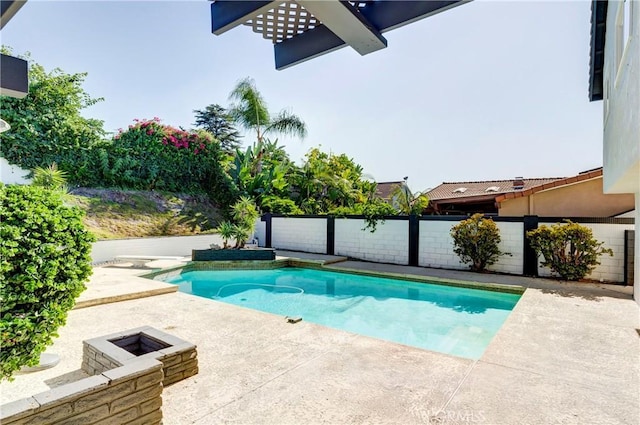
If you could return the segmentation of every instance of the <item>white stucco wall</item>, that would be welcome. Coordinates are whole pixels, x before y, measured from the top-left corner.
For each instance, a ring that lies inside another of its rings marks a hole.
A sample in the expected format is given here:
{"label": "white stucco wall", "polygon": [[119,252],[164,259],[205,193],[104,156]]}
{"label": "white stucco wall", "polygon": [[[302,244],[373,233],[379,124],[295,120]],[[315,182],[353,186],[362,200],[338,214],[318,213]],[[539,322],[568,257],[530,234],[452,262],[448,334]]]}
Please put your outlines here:
{"label": "white stucco wall", "polygon": [[220,237],[214,233],[210,235],[183,236],[113,240],[98,241],[93,243],[91,256],[93,264],[100,263],[114,260],[117,255],[140,255],[191,256],[191,249],[208,249],[210,244],[215,243],[222,245],[222,241]]}
{"label": "white stucco wall", "polygon": [[30,172],[21,168],[15,165],[9,163],[4,157],[0,157],[0,182],[7,184],[30,184],[31,180],[26,177]]}
{"label": "white stucco wall", "polygon": [[301,251],[313,253],[326,253],[326,235],[327,231],[326,218],[301,218],[279,217],[272,217],[272,247],[278,249]]}
{"label": "white stucco wall", "polygon": [[383,223],[378,222],[376,231],[372,233],[367,229],[363,230],[366,225],[365,220],[335,218],[335,232],[334,251],[335,255],[341,255],[368,261],[406,265],[408,264],[408,220],[387,220]]}
{"label": "white stucco wall", "polygon": [[[634,193],[636,205],[635,221],[640,224],[640,210],[639,206],[640,190],[640,14],[640,1],[627,1],[627,10],[623,1],[608,1],[605,43],[604,76],[604,97],[603,101],[604,123],[603,155],[604,161],[604,193]],[[635,231],[635,276],[634,297],[640,305],[640,231]],[[622,25],[631,25],[628,40],[624,41]],[[631,11],[629,19],[623,18],[625,12]]]}

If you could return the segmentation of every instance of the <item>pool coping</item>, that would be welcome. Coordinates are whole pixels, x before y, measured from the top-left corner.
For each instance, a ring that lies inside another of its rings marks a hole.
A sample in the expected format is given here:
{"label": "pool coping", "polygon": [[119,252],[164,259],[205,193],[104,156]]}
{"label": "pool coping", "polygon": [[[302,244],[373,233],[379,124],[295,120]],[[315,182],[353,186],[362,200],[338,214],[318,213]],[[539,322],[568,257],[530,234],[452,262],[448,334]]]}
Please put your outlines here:
{"label": "pool coping", "polygon": [[328,267],[326,262],[322,260],[314,260],[291,258],[283,258],[269,261],[242,261],[190,262],[183,265],[153,271],[139,276],[148,279],[162,281],[161,277],[172,274],[177,275],[183,272],[206,270],[269,270],[288,267],[298,267],[373,277],[378,277],[437,285],[458,287],[521,295],[526,291],[527,287],[519,285],[512,285],[441,278],[433,276],[427,276],[403,273],[357,270],[346,267],[341,267],[334,262],[330,262]]}

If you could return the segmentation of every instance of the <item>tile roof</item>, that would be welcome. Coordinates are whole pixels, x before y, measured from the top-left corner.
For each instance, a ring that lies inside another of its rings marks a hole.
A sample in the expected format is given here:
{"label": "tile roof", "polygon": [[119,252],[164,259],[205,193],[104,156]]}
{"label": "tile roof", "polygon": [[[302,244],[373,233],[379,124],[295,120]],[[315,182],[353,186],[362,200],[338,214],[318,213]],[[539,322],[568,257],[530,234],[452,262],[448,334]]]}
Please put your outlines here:
{"label": "tile roof", "polygon": [[[475,197],[495,197],[500,194],[525,191],[534,187],[550,183],[554,181],[564,179],[563,177],[552,177],[550,178],[543,178],[521,179],[524,186],[520,189],[514,189],[514,181],[518,179],[468,182],[445,182],[426,193],[430,200],[434,201]],[[466,188],[465,191],[454,192],[455,189]],[[493,190],[487,190],[490,189],[496,188]]]}
{"label": "tile roof", "polygon": [[524,196],[528,196],[537,192],[550,189],[561,186],[565,186],[583,181],[589,180],[603,176],[603,168],[602,167],[595,169],[586,171],[581,173],[576,176],[561,179],[545,183],[519,191],[514,191],[500,195],[501,196],[496,197],[496,202],[501,202],[505,200]]}
{"label": "tile roof", "polygon": [[401,181],[395,181],[391,182],[378,182],[376,189],[376,195],[382,199],[389,201],[393,192],[397,187],[401,186],[405,182]]}

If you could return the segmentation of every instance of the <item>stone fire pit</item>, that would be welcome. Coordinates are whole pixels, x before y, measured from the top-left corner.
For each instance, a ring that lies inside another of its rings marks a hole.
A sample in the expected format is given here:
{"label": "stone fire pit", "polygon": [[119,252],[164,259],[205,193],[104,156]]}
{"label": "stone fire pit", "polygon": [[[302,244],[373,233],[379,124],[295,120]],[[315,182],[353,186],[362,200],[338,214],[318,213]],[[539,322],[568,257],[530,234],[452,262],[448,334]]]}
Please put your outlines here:
{"label": "stone fire pit", "polygon": [[97,375],[109,370],[122,366],[133,360],[144,358],[152,358],[162,362],[164,376],[163,385],[167,386],[198,373],[198,364],[196,346],[193,344],[149,326],[145,326],[83,341],[83,355],[82,370],[91,375]]}

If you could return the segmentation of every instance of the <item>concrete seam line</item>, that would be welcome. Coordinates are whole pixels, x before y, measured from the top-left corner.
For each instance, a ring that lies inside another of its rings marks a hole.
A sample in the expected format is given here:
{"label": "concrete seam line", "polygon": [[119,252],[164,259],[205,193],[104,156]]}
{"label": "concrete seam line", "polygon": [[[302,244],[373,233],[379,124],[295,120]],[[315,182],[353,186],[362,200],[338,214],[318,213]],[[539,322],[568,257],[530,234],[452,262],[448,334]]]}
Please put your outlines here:
{"label": "concrete seam line", "polygon": [[457,393],[470,374],[475,368],[478,363],[479,360],[475,360],[472,364],[459,383],[456,387],[451,395],[440,409],[439,408],[438,414],[445,411],[445,410]]}

